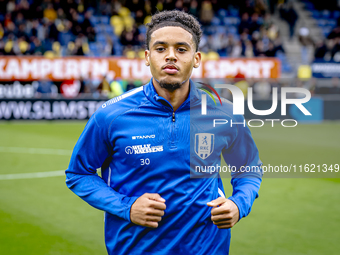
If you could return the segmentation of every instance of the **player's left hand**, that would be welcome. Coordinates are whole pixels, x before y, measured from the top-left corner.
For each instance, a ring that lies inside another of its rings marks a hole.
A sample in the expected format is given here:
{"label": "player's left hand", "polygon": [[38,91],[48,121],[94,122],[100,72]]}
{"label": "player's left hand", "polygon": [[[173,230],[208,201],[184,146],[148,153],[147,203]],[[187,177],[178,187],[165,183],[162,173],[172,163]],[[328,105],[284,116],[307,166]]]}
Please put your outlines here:
{"label": "player's left hand", "polygon": [[239,210],[236,204],[232,201],[228,199],[222,197],[218,197],[218,198],[206,204],[209,206],[214,208],[211,211],[211,219],[216,226],[220,229],[226,229],[231,228],[238,222],[239,218]]}

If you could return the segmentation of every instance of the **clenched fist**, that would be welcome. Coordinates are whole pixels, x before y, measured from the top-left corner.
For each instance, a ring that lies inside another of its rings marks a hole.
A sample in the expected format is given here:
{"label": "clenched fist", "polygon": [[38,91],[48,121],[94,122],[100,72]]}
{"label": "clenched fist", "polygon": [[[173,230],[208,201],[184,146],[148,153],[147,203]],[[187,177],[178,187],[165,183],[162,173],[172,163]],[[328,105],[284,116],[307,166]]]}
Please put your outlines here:
{"label": "clenched fist", "polygon": [[158,228],[158,222],[160,222],[164,213],[165,208],[166,210],[165,200],[159,194],[155,193],[146,193],[141,196],[132,204],[130,212],[130,218],[132,222],[138,225],[154,228]]}
{"label": "clenched fist", "polygon": [[209,206],[214,208],[211,211],[211,219],[216,226],[221,229],[226,229],[231,228],[238,222],[239,218],[239,210],[236,204],[232,201],[228,199],[221,197],[220,197],[206,204]]}

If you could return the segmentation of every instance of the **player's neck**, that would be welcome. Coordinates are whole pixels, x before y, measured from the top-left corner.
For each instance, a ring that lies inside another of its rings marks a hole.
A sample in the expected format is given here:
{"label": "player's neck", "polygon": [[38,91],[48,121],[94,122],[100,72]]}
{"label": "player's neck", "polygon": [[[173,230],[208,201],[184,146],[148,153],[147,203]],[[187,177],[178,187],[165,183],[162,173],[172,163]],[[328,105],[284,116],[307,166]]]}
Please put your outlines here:
{"label": "player's neck", "polygon": [[159,96],[160,96],[166,99],[172,106],[175,112],[187,98],[189,94],[190,84],[189,80],[186,81],[180,88],[173,91],[170,91],[164,88],[160,87],[159,83],[154,79],[153,80],[153,84],[155,89]]}

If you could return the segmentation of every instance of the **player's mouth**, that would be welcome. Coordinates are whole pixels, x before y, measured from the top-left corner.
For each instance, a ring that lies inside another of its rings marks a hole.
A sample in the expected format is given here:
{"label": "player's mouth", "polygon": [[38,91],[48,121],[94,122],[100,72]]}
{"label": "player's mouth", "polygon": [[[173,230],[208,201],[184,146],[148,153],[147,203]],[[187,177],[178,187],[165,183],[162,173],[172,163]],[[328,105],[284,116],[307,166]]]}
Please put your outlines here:
{"label": "player's mouth", "polygon": [[179,70],[179,68],[174,65],[170,64],[169,64],[165,66],[164,65],[163,69],[165,73],[170,74],[176,74]]}

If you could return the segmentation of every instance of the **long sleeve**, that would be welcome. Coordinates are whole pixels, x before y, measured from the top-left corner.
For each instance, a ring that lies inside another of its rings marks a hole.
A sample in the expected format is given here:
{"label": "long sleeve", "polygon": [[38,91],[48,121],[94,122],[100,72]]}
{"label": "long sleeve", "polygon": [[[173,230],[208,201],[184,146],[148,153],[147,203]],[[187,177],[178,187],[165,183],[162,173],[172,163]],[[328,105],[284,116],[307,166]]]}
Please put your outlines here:
{"label": "long sleeve", "polygon": [[[238,123],[237,127],[238,131],[236,137],[230,146],[222,152],[226,163],[230,166],[232,179],[230,180],[233,187],[233,194],[229,199],[233,201],[239,208],[240,219],[247,216],[250,212],[254,201],[258,196],[258,193],[262,179],[263,172],[261,167],[262,163],[259,158],[259,153],[248,127]],[[241,116],[237,116],[237,122],[242,123],[245,119]]]}
{"label": "long sleeve", "polygon": [[96,121],[96,114],[94,114],[88,122],[83,132],[77,142],[74,148],[68,169],[66,171],[66,186],[70,189],[77,195],[92,206],[105,211],[129,221],[130,221],[130,207],[138,197],[128,197],[114,190],[98,175],[96,170],[101,167],[107,158],[111,157],[112,146],[111,145],[108,138],[108,130],[104,120]]}

